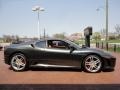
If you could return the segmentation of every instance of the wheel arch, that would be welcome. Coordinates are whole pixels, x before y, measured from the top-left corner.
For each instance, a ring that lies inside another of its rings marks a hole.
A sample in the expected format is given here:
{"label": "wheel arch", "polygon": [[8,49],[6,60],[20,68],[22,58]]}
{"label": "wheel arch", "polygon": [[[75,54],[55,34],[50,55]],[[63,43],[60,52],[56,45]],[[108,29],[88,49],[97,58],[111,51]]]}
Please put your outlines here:
{"label": "wheel arch", "polygon": [[10,64],[12,56],[18,53],[22,54],[26,57],[24,58],[27,58],[27,55],[21,51],[16,51],[14,52],[9,55],[9,59],[8,63]]}
{"label": "wheel arch", "polygon": [[101,60],[102,58],[102,56],[100,54],[96,53],[89,53],[85,55],[83,60],[87,57],[91,55],[95,55],[99,57]]}
{"label": "wheel arch", "polygon": [[103,58],[100,54],[96,53],[89,53],[87,54],[83,57],[81,65],[81,66],[83,70],[83,65],[85,58],[86,58],[91,55],[95,55],[99,57],[101,59],[102,63],[102,69],[104,65],[104,61]]}

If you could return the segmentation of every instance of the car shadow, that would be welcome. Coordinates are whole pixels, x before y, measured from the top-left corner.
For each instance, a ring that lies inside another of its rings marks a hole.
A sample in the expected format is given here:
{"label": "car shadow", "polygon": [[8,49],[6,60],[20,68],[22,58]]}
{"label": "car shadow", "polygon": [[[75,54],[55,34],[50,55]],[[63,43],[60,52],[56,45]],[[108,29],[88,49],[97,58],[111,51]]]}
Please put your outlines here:
{"label": "car shadow", "polygon": [[[69,68],[51,68],[37,67],[31,67],[26,71],[62,71],[75,72],[83,72],[81,71],[85,72],[90,73],[81,69],[77,69],[71,68],[67,69]],[[110,69],[106,70],[101,71],[103,72],[113,72],[115,70],[113,69]],[[7,68],[10,70],[13,70],[12,67]],[[100,73],[98,72],[97,72],[95,73]]]}
{"label": "car shadow", "polygon": [[13,70],[11,66],[7,69],[12,70]]}
{"label": "car shadow", "polygon": [[[64,71],[77,72],[82,72],[82,70],[81,69],[77,69],[69,68],[70,69],[66,68],[49,68],[37,67],[28,67],[30,68],[26,71]],[[12,67],[7,68],[10,70],[13,70]]]}
{"label": "car shadow", "polygon": [[44,68],[40,67],[42,68],[38,67],[37,68],[35,67],[30,67],[29,70],[34,71],[63,71],[76,72],[81,72],[83,71],[79,69],[75,69],[69,68],[70,69],[66,68]]}
{"label": "car shadow", "polygon": [[113,72],[115,70],[113,69],[109,69],[107,70],[103,70],[103,72]]}

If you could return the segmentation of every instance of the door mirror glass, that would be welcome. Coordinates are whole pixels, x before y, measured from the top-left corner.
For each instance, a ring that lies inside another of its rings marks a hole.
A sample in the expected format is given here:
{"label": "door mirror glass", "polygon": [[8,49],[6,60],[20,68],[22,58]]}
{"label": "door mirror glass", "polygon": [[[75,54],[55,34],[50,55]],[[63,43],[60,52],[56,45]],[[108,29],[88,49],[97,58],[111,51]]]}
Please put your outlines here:
{"label": "door mirror glass", "polygon": [[86,45],[82,45],[82,48],[86,48]]}

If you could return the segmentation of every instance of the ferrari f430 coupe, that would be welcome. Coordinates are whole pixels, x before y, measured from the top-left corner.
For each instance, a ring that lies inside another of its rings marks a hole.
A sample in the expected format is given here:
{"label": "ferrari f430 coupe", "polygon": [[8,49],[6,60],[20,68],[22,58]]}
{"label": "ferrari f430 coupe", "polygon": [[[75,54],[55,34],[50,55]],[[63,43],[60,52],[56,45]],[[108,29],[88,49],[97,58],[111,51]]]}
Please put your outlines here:
{"label": "ferrari f430 coupe", "polygon": [[109,69],[112,70],[114,70],[115,65],[116,61],[116,58],[107,52],[99,49],[95,49],[86,47],[81,47],[78,45],[68,40],[54,39],[44,39],[36,41],[19,44],[14,44],[7,47],[6,47],[4,51],[5,63],[11,66],[14,71],[23,71],[27,69],[32,66],[38,66],[48,68],[71,68],[80,69],[89,72],[94,73]]}

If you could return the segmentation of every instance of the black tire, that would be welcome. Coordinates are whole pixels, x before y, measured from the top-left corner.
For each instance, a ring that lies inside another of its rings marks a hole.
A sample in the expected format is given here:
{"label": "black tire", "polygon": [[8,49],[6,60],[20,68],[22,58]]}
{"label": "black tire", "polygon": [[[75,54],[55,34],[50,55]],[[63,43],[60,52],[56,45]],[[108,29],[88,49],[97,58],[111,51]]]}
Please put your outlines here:
{"label": "black tire", "polygon": [[25,57],[26,56],[20,53],[17,53],[15,54],[11,57],[10,64],[13,70],[19,72],[19,71],[23,71],[27,70],[29,65],[28,64],[27,58]]}
{"label": "black tire", "polygon": [[100,57],[96,55],[90,55],[88,56],[84,59],[83,64],[84,71],[91,73],[96,73],[101,71],[102,67],[102,61]]}

